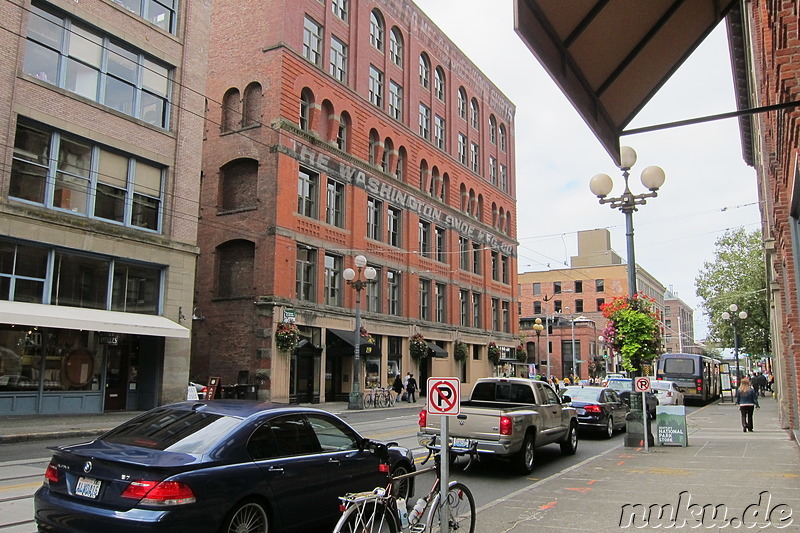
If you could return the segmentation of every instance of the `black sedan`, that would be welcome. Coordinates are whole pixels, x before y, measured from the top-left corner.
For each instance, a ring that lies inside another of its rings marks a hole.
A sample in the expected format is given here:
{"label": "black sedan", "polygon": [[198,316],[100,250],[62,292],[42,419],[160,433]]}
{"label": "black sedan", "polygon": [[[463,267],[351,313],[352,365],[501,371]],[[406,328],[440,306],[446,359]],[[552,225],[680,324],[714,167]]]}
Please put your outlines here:
{"label": "black sedan", "polygon": [[[321,410],[255,402],[221,400],[177,403],[150,410],[89,443],[57,447],[45,474],[44,484],[35,494],[35,519],[40,532],[181,532],[264,533],[271,531],[329,531],[340,515],[338,497],[350,492],[365,491],[387,484],[386,469],[397,475],[415,470],[410,450],[389,445],[387,466],[378,458],[387,456],[385,446],[378,455],[373,444],[336,416]],[[411,495],[412,487],[409,483],[397,489],[407,500]]]}
{"label": "black sedan", "polygon": [[626,416],[630,409],[617,392],[609,388],[590,386],[572,386],[564,389],[564,396],[569,396],[572,400],[571,405],[576,409],[579,427],[583,429],[599,430],[608,438],[612,437],[615,430],[619,429],[624,430],[626,426]]}

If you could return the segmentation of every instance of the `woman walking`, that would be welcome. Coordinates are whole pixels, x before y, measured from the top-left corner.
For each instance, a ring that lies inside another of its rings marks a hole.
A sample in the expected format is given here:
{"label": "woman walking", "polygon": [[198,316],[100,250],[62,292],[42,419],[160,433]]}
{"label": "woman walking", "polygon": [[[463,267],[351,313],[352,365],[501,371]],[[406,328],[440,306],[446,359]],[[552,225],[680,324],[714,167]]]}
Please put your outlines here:
{"label": "woman walking", "polygon": [[392,390],[396,393],[396,397],[395,401],[398,402],[401,400],[402,393],[404,388],[403,383],[398,372],[395,377],[392,387]]}
{"label": "woman walking", "polygon": [[738,404],[740,409],[743,432],[749,431],[753,432],[753,415],[754,409],[760,409],[758,401],[758,396],[755,389],[751,385],[749,377],[743,377],[740,385],[736,393],[736,404]]}

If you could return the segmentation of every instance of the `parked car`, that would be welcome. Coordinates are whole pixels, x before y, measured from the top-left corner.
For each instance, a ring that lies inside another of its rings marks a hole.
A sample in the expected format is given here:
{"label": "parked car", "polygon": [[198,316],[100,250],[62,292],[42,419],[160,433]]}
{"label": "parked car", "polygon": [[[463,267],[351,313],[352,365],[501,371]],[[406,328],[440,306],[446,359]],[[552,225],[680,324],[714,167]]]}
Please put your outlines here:
{"label": "parked car", "polygon": [[614,379],[626,379],[627,377],[625,374],[621,373],[607,373],[603,382],[603,386],[607,386],[609,380]]}
{"label": "parked car", "polygon": [[189,386],[191,386],[195,388],[197,392],[198,396],[199,399],[202,400],[206,399],[207,391],[207,386],[199,383],[193,382],[189,382]]}
{"label": "parked car", "polygon": [[651,381],[651,388],[658,399],[659,405],[684,405],[684,394],[674,381],[660,380]]}
{"label": "parked car", "polygon": [[612,437],[615,430],[624,430],[626,426],[626,416],[630,409],[615,390],[603,387],[591,386],[571,386],[564,389],[564,396],[571,397],[571,406],[576,409],[579,428],[584,429],[598,430],[608,438]]}
{"label": "parked car", "polygon": [[[607,387],[617,391],[623,401],[630,406],[630,395],[633,391],[633,380],[630,378],[613,378],[608,381]],[[655,394],[651,392],[646,393],[647,410],[650,417],[654,419],[656,415],[656,407],[658,404],[658,400]]]}
{"label": "parked car", "polygon": [[[194,533],[202,531],[229,533],[265,533],[269,531],[329,531],[340,515],[338,497],[350,492],[367,491],[387,483],[386,465],[382,465],[375,445],[333,414],[317,409],[244,401],[183,402],[153,409],[88,443],[57,447],[46,470],[44,483],[34,496],[35,520],[40,531],[101,532],[147,532]],[[388,449],[388,470],[395,475],[415,470],[410,450],[392,445]],[[399,495],[408,499],[413,491],[411,482],[397,488]]]}

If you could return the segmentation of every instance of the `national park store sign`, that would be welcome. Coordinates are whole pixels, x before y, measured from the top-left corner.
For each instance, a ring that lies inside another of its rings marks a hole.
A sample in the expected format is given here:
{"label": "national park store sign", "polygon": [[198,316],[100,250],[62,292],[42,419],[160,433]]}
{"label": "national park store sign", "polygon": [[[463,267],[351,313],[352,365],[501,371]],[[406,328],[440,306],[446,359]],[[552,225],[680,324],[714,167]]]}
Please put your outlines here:
{"label": "national park store sign", "polygon": [[516,248],[513,244],[502,241],[492,234],[474,225],[470,220],[442,210],[438,207],[414,196],[401,188],[366,173],[358,168],[333,159],[328,155],[317,151],[295,140],[295,153],[291,155],[301,162],[339,179],[344,182],[364,189],[374,196],[413,212],[430,221],[453,229],[463,236],[475,242],[481,243],[508,256],[516,256]]}

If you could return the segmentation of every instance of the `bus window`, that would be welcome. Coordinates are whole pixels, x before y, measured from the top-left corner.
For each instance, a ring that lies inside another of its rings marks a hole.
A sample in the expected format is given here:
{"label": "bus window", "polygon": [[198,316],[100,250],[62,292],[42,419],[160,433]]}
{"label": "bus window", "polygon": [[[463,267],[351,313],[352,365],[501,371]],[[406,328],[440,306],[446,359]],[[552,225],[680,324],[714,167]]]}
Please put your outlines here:
{"label": "bus window", "polygon": [[683,358],[670,358],[663,361],[664,365],[663,371],[667,374],[678,374],[693,375],[697,372],[695,368],[695,362],[693,359]]}

